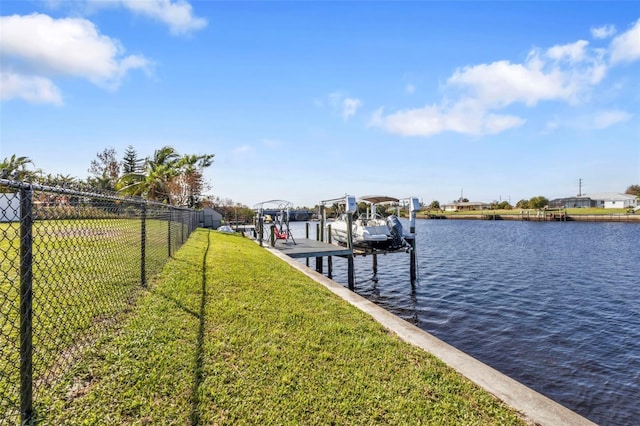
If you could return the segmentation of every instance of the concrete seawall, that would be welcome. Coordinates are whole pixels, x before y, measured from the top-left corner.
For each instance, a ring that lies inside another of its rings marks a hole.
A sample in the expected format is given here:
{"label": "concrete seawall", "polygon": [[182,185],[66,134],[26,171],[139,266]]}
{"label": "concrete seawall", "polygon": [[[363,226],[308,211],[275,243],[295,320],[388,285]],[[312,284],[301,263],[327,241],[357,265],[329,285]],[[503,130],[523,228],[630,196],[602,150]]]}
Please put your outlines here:
{"label": "concrete seawall", "polygon": [[593,425],[596,424],[539,393],[529,388],[481,362],[369,301],[339,284],[275,249],[267,248],[270,252],[328,289],[357,308],[368,314],[386,328],[397,335],[403,340],[432,354],[449,366],[488,392],[492,394],[522,414],[526,421],[538,425]]}
{"label": "concrete seawall", "polygon": [[[447,215],[431,215],[434,217],[424,216],[422,217],[418,216],[417,219],[440,219],[463,220],[502,220],[525,221],[563,221],[559,219],[550,219],[543,216],[538,216],[531,214],[530,216],[516,215],[470,214],[451,214]],[[617,215],[614,214],[610,215],[568,215],[562,220],[567,221],[596,222],[617,222],[640,223],[640,214],[621,214]]]}

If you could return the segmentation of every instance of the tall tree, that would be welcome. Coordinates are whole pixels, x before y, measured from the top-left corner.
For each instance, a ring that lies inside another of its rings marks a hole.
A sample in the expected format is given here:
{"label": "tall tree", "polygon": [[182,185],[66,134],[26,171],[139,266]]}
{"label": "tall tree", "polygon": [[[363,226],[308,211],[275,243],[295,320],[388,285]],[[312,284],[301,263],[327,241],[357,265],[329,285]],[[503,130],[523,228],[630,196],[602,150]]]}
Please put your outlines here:
{"label": "tall tree", "polygon": [[169,146],[165,146],[155,151],[153,157],[146,159],[143,172],[139,174],[135,173],[127,174],[121,182],[125,181],[120,190],[127,194],[144,196],[152,200],[170,203],[170,195],[168,185],[171,179],[178,175],[179,168],[178,164],[179,155],[175,149]]}
{"label": "tall tree", "polygon": [[210,167],[213,162],[214,154],[196,155],[190,155],[186,154],[178,162],[180,169],[179,174],[172,179],[169,186],[175,204],[191,207],[199,207],[200,199],[203,191],[209,188],[207,183],[203,176],[203,172],[205,168]]}
{"label": "tall tree", "polygon": [[120,163],[117,157],[117,153],[113,147],[107,147],[101,152],[97,153],[97,158],[92,161],[88,170],[96,178],[103,182],[108,182],[107,188],[102,189],[108,189],[115,190],[117,182],[118,182],[120,173]]}
{"label": "tall tree", "polygon": [[165,146],[155,151],[153,157],[146,159],[142,172],[134,172],[126,174],[122,177],[119,184],[120,190],[124,193],[143,196],[149,199],[166,203],[194,207],[199,203],[203,190],[207,188],[207,183],[203,177],[203,170],[212,164],[214,155],[210,154],[200,155],[185,155],[181,157],[173,147]]}
{"label": "tall tree", "polygon": [[640,196],[640,185],[631,185],[626,189],[625,194]]}
{"label": "tall tree", "polygon": [[532,197],[529,201],[529,203],[528,208],[532,208],[539,209],[543,208],[549,204],[549,200],[546,197],[542,196],[535,196],[537,197]]}
{"label": "tall tree", "polygon": [[122,175],[117,184],[117,189],[121,190],[124,188],[131,187],[132,184],[140,182],[144,179],[144,159],[139,159],[136,151],[133,146],[129,145],[124,155],[122,162]]}
{"label": "tall tree", "polygon": [[129,145],[126,150],[123,157],[122,164],[122,172],[124,175],[142,172],[144,167],[144,160],[138,158],[137,152],[132,145]]}

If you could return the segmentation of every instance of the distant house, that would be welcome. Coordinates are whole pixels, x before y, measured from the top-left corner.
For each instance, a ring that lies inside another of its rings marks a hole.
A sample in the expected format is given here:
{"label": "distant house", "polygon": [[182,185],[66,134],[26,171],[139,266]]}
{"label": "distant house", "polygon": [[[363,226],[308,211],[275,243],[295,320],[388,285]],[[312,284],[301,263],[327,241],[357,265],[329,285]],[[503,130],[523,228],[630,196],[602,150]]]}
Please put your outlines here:
{"label": "distant house", "polygon": [[589,197],[594,200],[598,203],[598,207],[611,208],[635,208],[638,204],[638,200],[636,196],[628,194],[614,193],[595,193],[593,194],[588,194]]}
{"label": "distant house", "polygon": [[206,228],[215,229],[219,228],[222,224],[222,214],[209,207],[206,207],[199,211],[199,226]]}
{"label": "distant house", "polygon": [[580,197],[568,197],[555,199],[550,201],[549,206],[553,208],[581,208],[586,207],[613,208],[635,208],[640,204],[636,196],[618,193],[594,193],[592,194],[586,194]]}
{"label": "distant house", "polygon": [[480,202],[468,202],[456,201],[452,203],[443,204],[442,207],[445,211],[469,211],[489,209],[491,208],[491,204]]}
{"label": "distant house", "polygon": [[549,201],[549,208],[582,208],[597,207],[596,202],[590,198],[585,196],[579,197],[567,197],[554,199]]}

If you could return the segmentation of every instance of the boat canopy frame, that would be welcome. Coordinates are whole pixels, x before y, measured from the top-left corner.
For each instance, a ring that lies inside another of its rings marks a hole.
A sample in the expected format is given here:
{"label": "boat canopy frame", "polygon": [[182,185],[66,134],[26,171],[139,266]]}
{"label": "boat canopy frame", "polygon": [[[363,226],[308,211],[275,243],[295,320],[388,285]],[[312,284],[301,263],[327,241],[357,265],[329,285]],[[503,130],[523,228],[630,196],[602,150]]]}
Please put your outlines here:
{"label": "boat canopy frame", "polygon": [[290,210],[294,207],[293,203],[286,200],[276,199],[255,203],[253,207],[256,214],[255,220],[255,225],[258,230],[258,233],[262,232],[263,237],[267,237],[264,232],[264,210],[277,210],[279,212],[274,221],[275,228],[274,231],[276,239],[288,240],[291,239],[295,245],[296,243],[289,226],[290,217]]}

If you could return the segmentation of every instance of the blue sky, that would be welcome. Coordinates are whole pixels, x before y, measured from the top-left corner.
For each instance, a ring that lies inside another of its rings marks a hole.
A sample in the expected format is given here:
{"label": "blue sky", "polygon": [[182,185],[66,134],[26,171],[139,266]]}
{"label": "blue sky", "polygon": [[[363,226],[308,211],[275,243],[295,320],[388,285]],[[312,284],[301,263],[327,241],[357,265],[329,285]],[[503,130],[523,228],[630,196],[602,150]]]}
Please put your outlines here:
{"label": "blue sky", "polygon": [[473,201],[518,200],[540,195],[550,198],[575,195],[581,178],[584,193],[623,192],[630,184],[640,184],[640,1],[576,2],[459,2],[278,1],[88,0],[4,1],[0,5],[0,159],[15,154],[28,156],[45,172],[87,178],[89,163],[108,145],[121,155],[132,144],[142,158],[167,144],[185,154],[215,153],[215,163],[205,174],[212,184],[210,194],[249,205],[275,197],[311,207],[320,200],[349,195],[383,194],[449,202],[463,195]]}

